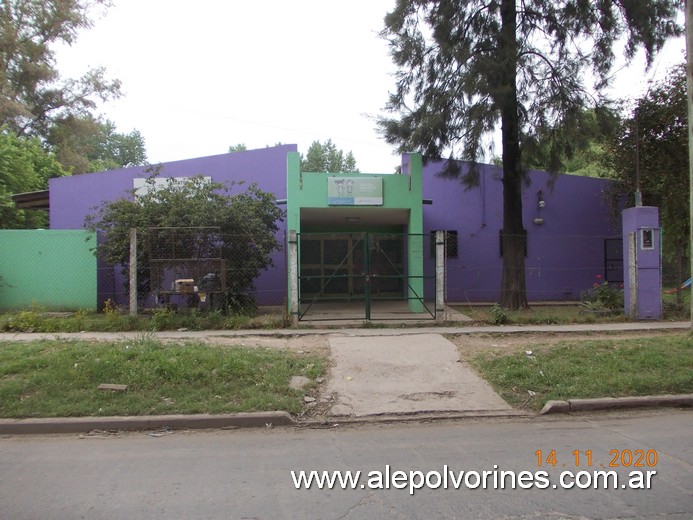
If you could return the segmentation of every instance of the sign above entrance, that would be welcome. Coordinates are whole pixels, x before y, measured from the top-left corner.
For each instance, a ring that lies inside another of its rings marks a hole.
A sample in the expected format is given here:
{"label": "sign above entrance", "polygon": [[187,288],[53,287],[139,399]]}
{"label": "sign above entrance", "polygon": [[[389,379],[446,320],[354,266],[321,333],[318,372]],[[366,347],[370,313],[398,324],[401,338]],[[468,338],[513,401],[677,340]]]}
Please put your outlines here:
{"label": "sign above entrance", "polygon": [[328,177],[328,205],[335,206],[358,206],[383,205],[383,185],[382,178],[378,177]]}

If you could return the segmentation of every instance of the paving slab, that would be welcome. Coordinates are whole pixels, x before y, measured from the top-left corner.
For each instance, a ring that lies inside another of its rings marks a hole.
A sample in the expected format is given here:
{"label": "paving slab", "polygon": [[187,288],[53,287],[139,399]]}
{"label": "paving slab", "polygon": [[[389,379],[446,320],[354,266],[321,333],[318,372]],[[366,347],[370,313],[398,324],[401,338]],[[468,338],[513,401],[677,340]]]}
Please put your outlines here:
{"label": "paving slab", "polygon": [[439,334],[424,334],[416,336],[329,337],[333,366],[326,391],[336,397],[332,412],[334,416],[360,416],[388,414],[416,413],[438,411],[508,411],[513,410],[474,370],[460,359],[456,346]]}

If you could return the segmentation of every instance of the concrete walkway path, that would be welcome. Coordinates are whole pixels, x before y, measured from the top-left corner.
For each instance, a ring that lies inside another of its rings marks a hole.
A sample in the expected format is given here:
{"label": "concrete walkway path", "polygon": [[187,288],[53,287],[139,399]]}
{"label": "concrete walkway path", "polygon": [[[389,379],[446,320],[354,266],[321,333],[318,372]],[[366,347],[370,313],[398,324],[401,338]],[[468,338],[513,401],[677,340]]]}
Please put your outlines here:
{"label": "concrete walkway path", "polygon": [[355,416],[450,411],[511,411],[511,407],[496,394],[489,384],[478,376],[475,371],[460,360],[456,346],[438,334],[424,334],[415,336],[343,337],[329,337],[333,366],[326,391],[333,396],[335,402],[331,412],[333,416]]}
{"label": "concrete walkway path", "polygon": [[346,325],[342,328],[298,328],[275,329],[182,331],[143,332],[89,332],[67,333],[46,333],[0,332],[0,341],[71,340],[106,341],[123,341],[149,337],[160,340],[186,341],[201,340],[222,337],[269,336],[284,336],[321,335],[355,337],[388,336],[415,336],[431,334],[499,334],[522,333],[560,333],[641,331],[646,332],[668,330],[691,330],[691,322],[675,322],[641,321],[639,322],[623,322],[596,324],[536,325],[470,326],[441,326],[400,328],[350,328]]}

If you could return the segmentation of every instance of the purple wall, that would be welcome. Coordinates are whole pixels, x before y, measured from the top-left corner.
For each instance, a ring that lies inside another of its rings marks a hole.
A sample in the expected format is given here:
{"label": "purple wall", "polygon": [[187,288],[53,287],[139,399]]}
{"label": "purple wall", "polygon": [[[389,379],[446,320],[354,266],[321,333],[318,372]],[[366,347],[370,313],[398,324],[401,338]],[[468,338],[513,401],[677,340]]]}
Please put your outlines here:
{"label": "purple wall", "polygon": [[[524,227],[527,231],[527,255],[526,259],[528,299],[532,301],[578,299],[581,293],[592,287],[597,275],[604,276],[604,239],[608,237],[620,237],[620,219],[614,217],[608,201],[609,182],[599,179],[559,174],[553,177],[549,173],[533,171],[529,175],[531,183],[523,188]],[[440,178],[437,174],[445,163],[441,161],[429,161],[423,168],[423,198],[433,200],[433,204],[424,206],[424,233],[436,230],[456,230],[458,234],[458,258],[448,258],[447,302],[497,301],[500,293],[502,262],[499,233],[502,227],[502,188],[500,167],[480,165],[480,186],[466,190],[459,179]],[[541,189],[545,206],[539,209],[537,193]],[[535,224],[536,217],[544,220],[542,224]]]}
{"label": "purple wall", "polygon": [[[283,145],[270,148],[164,163],[160,175],[164,177],[176,177],[202,175],[211,177],[214,182],[243,181],[247,184],[255,182],[263,190],[275,193],[278,199],[286,198],[286,153],[297,151],[296,145]],[[51,179],[49,184],[50,202],[50,229],[83,229],[85,216],[93,214],[102,203],[129,196],[128,191],[133,188],[133,179],[149,176],[144,167],[134,167],[118,170]],[[263,305],[278,305],[284,302],[286,294],[286,263],[284,251],[278,251],[273,255],[274,269],[263,273],[256,282],[258,304]],[[122,279],[119,268],[101,267],[99,271],[101,301],[112,296],[122,299]],[[284,244],[285,224],[281,221],[278,236],[279,242]],[[115,288],[117,295],[110,295],[111,288]],[[245,189],[241,186],[233,188],[239,190]]]}
{"label": "purple wall", "polygon": [[[598,275],[604,276],[604,238],[620,235],[620,219],[613,217],[607,198],[609,182],[598,179],[565,175],[551,176],[545,172],[530,172],[531,184],[524,188],[524,225],[528,233],[527,280],[529,301],[578,299],[582,292],[591,288]],[[423,197],[434,202],[423,207],[424,234],[436,230],[456,230],[458,234],[458,258],[448,258],[447,301],[452,302],[481,301],[498,301],[502,261],[499,249],[499,232],[502,226],[502,189],[500,168],[481,164],[480,187],[466,189],[459,180],[443,178],[437,175],[444,163],[431,160],[423,168]],[[275,193],[278,199],[286,198],[287,153],[297,149],[296,144],[167,163],[163,165],[162,175],[175,177],[202,174],[220,183],[231,180],[257,183],[261,189]],[[103,202],[126,196],[134,178],[147,176],[142,167],[54,179],[50,181],[51,229],[78,229],[83,227],[84,218]],[[274,255],[274,269],[263,273],[256,282],[258,303],[262,305],[282,305],[286,297],[286,258],[281,250]],[[286,224],[282,221],[278,237],[283,244]],[[542,190],[545,207],[539,209],[537,193]],[[111,280],[109,286],[119,290],[122,284]],[[535,224],[534,218],[543,218],[543,224]]]}
{"label": "purple wall", "polygon": [[[162,177],[176,177],[200,175],[210,176],[214,182],[239,181],[256,182],[261,189],[275,193],[278,198],[286,198],[286,154],[290,151],[296,151],[296,145],[283,145],[277,147],[163,163],[161,173]],[[118,170],[51,179],[49,185],[51,207],[50,212],[50,227],[54,229],[82,229],[84,222],[84,218],[105,201],[110,201],[127,196],[127,191],[132,189],[134,178],[148,176],[144,167],[132,167]]]}

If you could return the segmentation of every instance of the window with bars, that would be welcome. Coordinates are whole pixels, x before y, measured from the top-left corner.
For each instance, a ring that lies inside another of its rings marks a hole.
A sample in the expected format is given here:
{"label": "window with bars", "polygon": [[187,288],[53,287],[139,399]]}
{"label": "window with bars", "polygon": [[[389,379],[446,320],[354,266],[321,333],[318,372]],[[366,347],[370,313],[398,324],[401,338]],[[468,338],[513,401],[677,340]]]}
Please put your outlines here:
{"label": "window with bars", "polygon": [[[445,232],[445,256],[448,258],[458,258],[458,234],[457,230],[440,230]],[[430,243],[431,257],[435,259],[436,249],[436,236],[437,230],[431,231],[431,238]]]}

